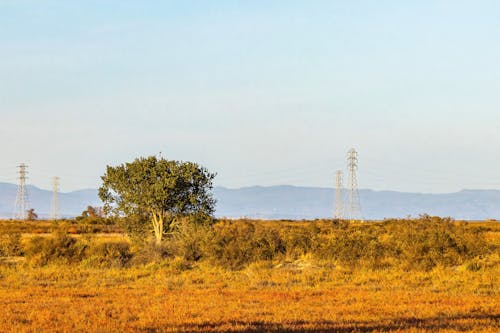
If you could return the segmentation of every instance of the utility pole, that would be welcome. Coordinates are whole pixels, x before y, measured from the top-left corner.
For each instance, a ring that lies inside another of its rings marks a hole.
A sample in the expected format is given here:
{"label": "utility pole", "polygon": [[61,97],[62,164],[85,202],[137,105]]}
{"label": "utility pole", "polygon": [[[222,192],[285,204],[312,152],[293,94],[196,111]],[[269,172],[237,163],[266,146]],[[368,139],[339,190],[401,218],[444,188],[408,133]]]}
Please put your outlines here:
{"label": "utility pole", "polygon": [[351,222],[358,220],[362,220],[361,207],[356,173],[358,166],[358,152],[353,148],[349,150],[347,159],[348,163],[349,179],[349,218]]}
{"label": "utility pole", "polygon": [[28,197],[27,188],[26,190],[27,170],[26,172],[27,166],[23,163],[18,166],[19,169],[18,173],[19,175],[18,180],[19,180],[14,210],[13,218],[19,220],[27,220]]}
{"label": "utility pole", "polygon": [[58,197],[59,187],[59,177],[55,176],[57,177],[53,177],[53,193],[51,207],[51,214],[50,216],[51,220],[57,220],[60,218],[59,211]]}
{"label": "utility pole", "polygon": [[337,219],[342,219],[343,217],[343,202],[342,198],[343,174],[341,170],[337,170],[336,173],[336,187],[334,209],[334,218]]}

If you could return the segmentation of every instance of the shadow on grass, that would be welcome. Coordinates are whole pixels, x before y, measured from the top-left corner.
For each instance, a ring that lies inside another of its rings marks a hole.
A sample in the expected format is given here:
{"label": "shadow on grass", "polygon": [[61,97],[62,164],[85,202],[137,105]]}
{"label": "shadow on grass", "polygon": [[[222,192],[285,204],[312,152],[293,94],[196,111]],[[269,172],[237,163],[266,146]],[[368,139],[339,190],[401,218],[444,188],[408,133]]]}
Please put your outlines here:
{"label": "shadow on grass", "polygon": [[[428,331],[437,331],[441,329],[453,329],[457,331],[470,331],[478,327],[487,327],[496,328],[500,327],[500,314],[466,314],[454,316],[444,316],[425,318],[403,318],[389,319],[379,322],[352,322],[318,321],[314,322],[298,320],[299,321],[288,321],[284,323],[276,323],[260,321],[237,321],[215,322],[208,322],[197,324],[189,324],[175,327],[176,331],[185,333],[210,331],[215,332],[226,332],[247,333],[268,332],[275,333],[280,332],[315,333],[338,332],[336,333],[358,332],[362,333],[376,331],[386,332],[397,331],[416,328]],[[172,328],[151,328],[143,330],[146,332],[161,332],[167,329],[173,329]],[[246,327],[241,329],[238,327]]]}

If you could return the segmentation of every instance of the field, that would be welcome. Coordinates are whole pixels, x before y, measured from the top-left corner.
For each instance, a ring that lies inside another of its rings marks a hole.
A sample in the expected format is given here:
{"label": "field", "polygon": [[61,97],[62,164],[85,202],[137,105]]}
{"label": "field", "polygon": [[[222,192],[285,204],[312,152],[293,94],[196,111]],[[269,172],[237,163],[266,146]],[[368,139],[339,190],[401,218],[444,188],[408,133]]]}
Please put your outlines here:
{"label": "field", "polygon": [[[21,256],[4,258],[0,268],[0,331],[59,332],[202,332],[206,331],[257,332],[421,332],[433,331],[454,332],[498,332],[500,328],[500,259],[499,254],[500,226],[496,222],[463,224],[454,222],[428,222],[431,230],[458,236],[449,240],[440,257],[429,252],[422,260],[406,265],[405,253],[415,249],[400,244],[402,251],[392,255],[383,246],[388,245],[392,248],[408,234],[414,239],[421,228],[406,232],[407,225],[396,221],[377,225],[358,224],[340,228],[327,221],[313,222],[226,222],[217,228],[217,245],[227,232],[239,240],[237,250],[232,243],[223,249],[236,255],[217,260],[209,256],[210,252],[219,253],[212,245],[201,246],[201,255],[195,258],[177,238],[175,244],[178,250],[154,260],[104,265],[87,256],[77,262],[41,261],[27,251]],[[284,245],[283,252],[275,248],[276,255],[248,252],[240,246],[247,240],[241,230],[260,240],[276,231]],[[85,241],[77,223],[71,237],[90,244],[119,243],[125,239],[115,227],[100,231]],[[318,243],[328,243],[335,235],[350,239],[347,253],[330,256],[325,249],[337,249],[335,244],[324,247]],[[469,256],[463,250],[461,256],[450,254],[452,243],[459,248],[469,241],[469,234],[475,242],[482,238],[486,243]],[[27,249],[38,233],[31,232],[38,227],[34,221],[24,226],[21,244]],[[297,238],[287,239],[288,233],[299,234],[310,231],[306,238],[317,237],[308,245],[297,245]],[[0,225],[4,234],[22,222],[4,221]],[[349,255],[359,250],[356,246],[371,252],[366,257]],[[382,259],[368,260],[380,246]],[[59,227],[49,222],[39,222],[51,231]],[[128,240],[131,244],[131,252],[140,251]],[[255,224],[255,230],[248,227],[248,223]],[[442,223],[452,229],[442,229]],[[389,234],[398,234],[391,240]],[[192,229],[189,238],[194,238]],[[47,238],[58,236],[42,235]]]}

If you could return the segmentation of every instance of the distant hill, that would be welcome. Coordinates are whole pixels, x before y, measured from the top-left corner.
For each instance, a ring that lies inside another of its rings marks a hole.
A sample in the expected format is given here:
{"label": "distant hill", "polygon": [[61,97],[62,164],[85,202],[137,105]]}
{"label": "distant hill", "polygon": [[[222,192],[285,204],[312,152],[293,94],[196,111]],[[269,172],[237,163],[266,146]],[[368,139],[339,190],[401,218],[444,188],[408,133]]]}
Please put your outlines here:
{"label": "distant hill", "polygon": [[[390,191],[359,190],[363,215],[364,219],[381,219],[391,217],[417,216],[424,213],[432,215],[449,216],[458,219],[472,220],[494,218],[500,218],[500,190],[464,190],[459,192],[447,194],[432,194],[406,193]],[[238,189],[230,189],[219,187],[215,189],[215,196],[218,200],[217,216],[285,219],[307,219],[327,217],[331,217],[333,213],[334,190],[327,188],[280,186],[264,187],[257,186]]]}
{"label": "distant hill", "polygon": [[[307,219],[331,217],[333,209],[334,190],[327,188],[284,186],[273,186],[267,187],[255,186],[236,189],[230,189],[222,187],[216,187],[213,192],[217,200],[217,207],[216,216],[221,217],[241,217],[273,219]],[[459,192],[447,194],[428,194],[387,191],[360,190],[362,210],[364,219],[381,219],[389,217],[405,217],[409,215],[414,216],[425,213],[432,215],[449,216],[457,219],[478,220],[491,218],[500,219],[500,190],[464,190]],[[97,206],[102,205],[97,195],[97,189],[89,189],[59,194],[59,204],[61,215],[67,217],[78,216],[88,205]],[[43,218],[49,217],[52,194],[50,191],[40,189],[34,186],[28,186],[28,190],[30,205]],[[16,185],[5,183],[0,183],[0,218],[11,218],[17,189]]]}

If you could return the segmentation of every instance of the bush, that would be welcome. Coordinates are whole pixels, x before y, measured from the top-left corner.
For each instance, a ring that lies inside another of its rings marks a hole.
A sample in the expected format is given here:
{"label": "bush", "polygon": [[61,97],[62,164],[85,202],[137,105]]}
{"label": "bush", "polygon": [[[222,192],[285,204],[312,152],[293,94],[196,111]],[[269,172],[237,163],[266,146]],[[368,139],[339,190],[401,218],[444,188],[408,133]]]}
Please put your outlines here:
{"label": "bush", "polygon": [[259,227],[261,228],[257,228],[254,236],[253,247],[254,249],[252,257],[252,261],[269,260],[273,260],[282,257],[287,251],[285,242],[282,238],[278,230],[274,229],[268,230],[265,228]]}
{"label": "bush", "polygon": [[157,245],[155,241],[151,240],[150,241],[138,243],[135,243],[134,255],[131,259],[130,264],[135,265],[142,265],[150,263],[158,263],[162,261],[167,258],[173,257],[173,253],[174,251],[171,244],[167,242],[161,245]]}
{"label": "bush", "polygon": [[365,231],[358,230],[342,229],[331,235],[326,242],[325,241],[315,254],[322,259],[333,260],[350,267],[355,267],[362,263],[370,268],[374,268],[380,266],[382,260],[386,254],[384,246],[380,242],[377,236],[364,230]]}
{"label": "bush", "polygon": [[283,232],[283,238],[285,245],[286,251],[286,255],[288,258],[293,260],[305,255],[308,253],[312,253],[316,251],[318,247],[321,243],[320,238],[320,231],[321,231],[315,223],[311,223],[306,227],[296,227],[292,228],[290,227],[286,228]]}
{"label": "bush", "polygon": [[235,270],[244,268],[248,263],[264,260],[274,260],[283,257],[287,252],[286,243],[278,229],[273,229],[265,225],[253,223],[246,221],[231,222],[230,220],[216,223],[206,240],[204,255],[214,263],[223,267]]}
{"label": "bush", "polygon": [[[212,226],[210,221],[191,216],[179,219],[174,225],[162,244],[158,247],[147,234],[136,233],[131,246],[125,242],[93,242],[86,236],[77,240],[61,232],[50,238],[35,237],[28,242],[25,251],[28,262],[37,265],[45,265],[52,262],[73,263],[85,259],[86,264],[101,267],[119,267],[129,264],[145,264],[173,258],[190,266],[196,261],[206,260],[216,265],[235,270],[241,269],[252,263],[299,259],[305,256],[354,268],[378,269],[393,266],[409,270],[430,270],[437,266],[449,267],[462,266],[473,271],[485,265],[482,261],[478,264],[474,258],[482,258],[498,251],[498,247],[485,241],[484,234],[490,230],[463,223],[457,223],[452,220],[426,216],[411,220],[388,220],[381,223],[348,224],[330,220],[309,222],[276,222],[220,221]],[[18,255],[22,252],[19,233],[1,237],[0,255]]]}
{"label": "bush", "polygon": [[152,233],[149,228],[150,224],[148,216],[144,215],[134,215],[124,218],[117,218],[116,222],[132,240],[133,242],[138,244],[147,242],[150,237]]}
{"label": "bush", "polygon": [[173,249],[174,254],[190,261],[197,261],[201,259],[205,256],[205,251],[206,245],[210,236],[210,230],[208,222],[204,221],[200,223],[191,219],[182,219],[174,225],[170,237],[167,242]]}
{"label": "bush", "polygon": [[207,245],[207,254],[213,263],[231,269],[240,269],[253,260],[255,226],[253,223],[247,222],[234,223],[229,221],[224,221],[214,225],[212,233]]}
{"label": "bush", "polygon": [[445,266],[455,266],[463,264],[466,261],[479,255],[488,253],[492,250],[488,245],[481,234],[468,229],[466,224],[458,224],[447,218],[443,219],[441,218],[424,215],[420,219],[412,220],[391,221],[387,226],[387,232],[392,236],[391,245],[399,255],[401,262],[407,269],[430,270],[438,265]]}
{"label": "bush", "polygon": [[81,261],[84,257],[86,246],[64,233],[59,232],[54,237],[33,237],[28,243],[25,249],[26,258],[29,263],[36,266],[43,266],[54,262],[66,264],[75,263]]}
{"label": "bush", "polygon": [[102,267],[123,267],[129,262],[132,257],[130,250],[130,245],[125,242],[102,242],[98,243],[94,243],[87,247],[86,252],[86,257],[85,262],[91,266]]}
{"label": "bush", "polygon": [[23,255],[23,248],[21,242],[21,233],[9,233],[0,237],[0,256],[19,256]]}

